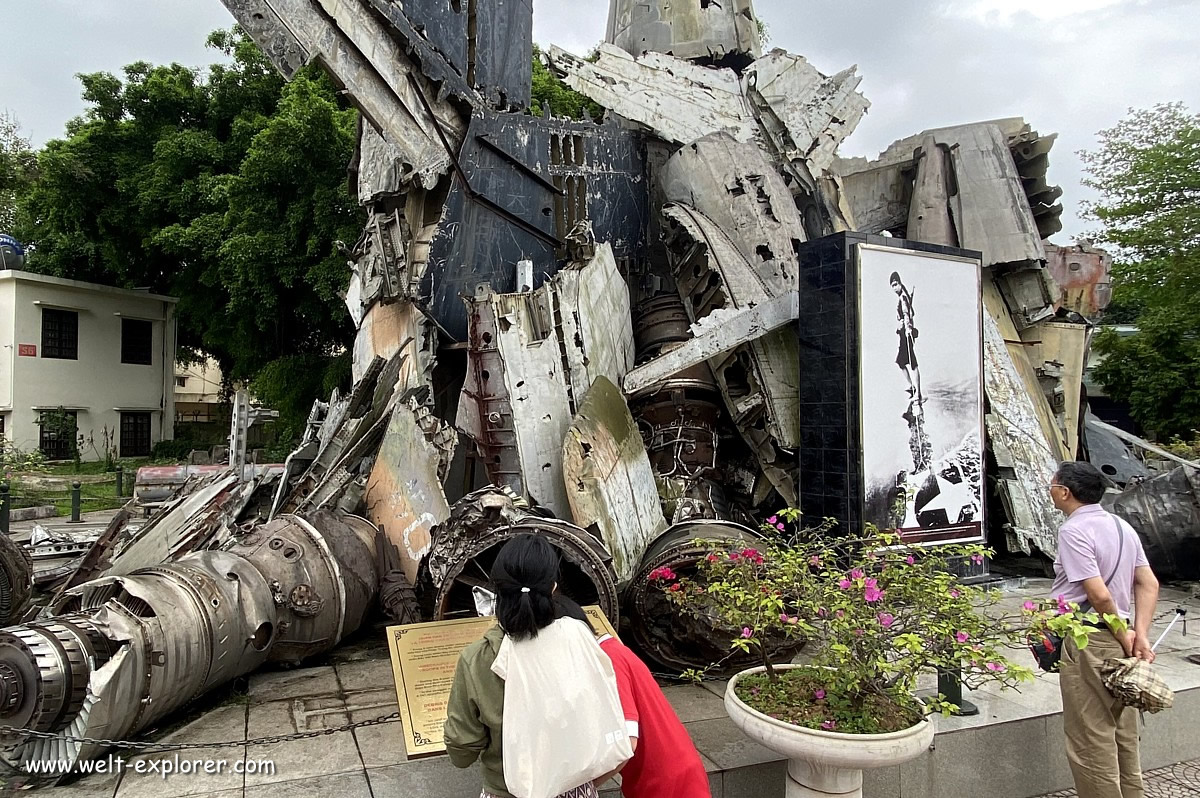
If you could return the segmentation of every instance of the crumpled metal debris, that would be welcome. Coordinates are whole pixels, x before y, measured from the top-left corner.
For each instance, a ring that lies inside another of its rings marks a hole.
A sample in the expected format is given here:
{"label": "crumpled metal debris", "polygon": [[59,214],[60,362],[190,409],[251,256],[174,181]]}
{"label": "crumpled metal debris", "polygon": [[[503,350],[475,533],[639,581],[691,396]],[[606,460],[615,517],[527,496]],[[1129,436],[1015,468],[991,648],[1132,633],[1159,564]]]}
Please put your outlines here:
{"label": "crumpled metal debris", "polygon": [[21,620],[28,608],[31,597],[32,575],[33,569],[30,557],[23,547],[11,540],[8,535],[0,535],[0,624],[6,624]]}
{"label": "crumpled metal debris", "polygon": [[1130,523],[1141,537],[1149,564],[1161,580],[1200,580],[1200,470],[1182,465],[1166,473],[1132,484],[1119,494],[1108,493],[1103,501],[1104,506]]}

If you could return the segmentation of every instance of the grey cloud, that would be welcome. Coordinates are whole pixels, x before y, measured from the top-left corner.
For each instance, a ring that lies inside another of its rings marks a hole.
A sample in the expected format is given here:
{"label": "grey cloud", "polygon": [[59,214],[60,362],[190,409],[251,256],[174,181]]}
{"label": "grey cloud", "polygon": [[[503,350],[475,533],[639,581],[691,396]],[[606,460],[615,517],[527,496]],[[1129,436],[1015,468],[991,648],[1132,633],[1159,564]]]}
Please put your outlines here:
{"label": "grey cloud", "polygon": [[[1013,115],[1024,115],[1039,131],[1061,134],[1052,158],[1051,177],[1066,189],[1068,235],[1083,232],[1085,225],[1071,212],[1085,193],[1076,151],[1094,146],[1096,132],[1117,122],[1128,109],[1177,99],[1200,111],[1200,29],[1194,24],[1200,0],[1129,0],[1095,11],[1041,21],[1028,11],[986,20],[961,13],[967,0],[758,0],[758,14],[771,26],[772,44],[807,56],[820,70],[833,73],[857,62],[865,79],[862,87],[874,107],[842,150],[849,155],[874,155],[893,141],[925,128]],[[233,22],[219,0],[10,0],[6,5],[6,41],[0,52],[0,107],[15,111],[38,144],[61,133],[63,124],[83,109],[74,72],[118,69],[135,60],[205,65],[217,58],[202,46],[206,32]],[[604,37],[608,0],[535,0],[535,39],[583,54]]]}

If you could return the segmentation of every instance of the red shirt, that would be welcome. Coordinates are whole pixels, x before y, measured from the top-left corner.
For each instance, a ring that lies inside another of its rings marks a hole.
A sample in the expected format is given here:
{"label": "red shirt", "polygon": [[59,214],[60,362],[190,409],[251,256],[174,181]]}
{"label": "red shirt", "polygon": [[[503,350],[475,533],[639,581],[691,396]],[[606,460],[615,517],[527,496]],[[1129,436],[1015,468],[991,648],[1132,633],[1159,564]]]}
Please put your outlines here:
{"label": "red shirt", "polygon": [[638,737],[638,742],[633,758],[627,762],[621,771],[623,795],[627,798],[711,798],[708,779],[703,763],[686,730],[644,663],[621,642],[611,637],[604,637],[599,644],[613,662],[621,702],[631,737]]}

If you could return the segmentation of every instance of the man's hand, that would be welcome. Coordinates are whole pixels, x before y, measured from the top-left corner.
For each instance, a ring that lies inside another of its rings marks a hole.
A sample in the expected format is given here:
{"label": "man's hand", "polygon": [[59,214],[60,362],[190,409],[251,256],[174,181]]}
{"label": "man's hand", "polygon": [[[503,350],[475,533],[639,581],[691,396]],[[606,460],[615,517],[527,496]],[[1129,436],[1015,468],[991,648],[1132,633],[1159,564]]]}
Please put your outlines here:
{"label": "man's hand", "polygon": [[1152,664],[1155,660],[1156,656],[1151,647],[1151,643],[1146,635],[1131,631],[1132,649],[1129,655]]}

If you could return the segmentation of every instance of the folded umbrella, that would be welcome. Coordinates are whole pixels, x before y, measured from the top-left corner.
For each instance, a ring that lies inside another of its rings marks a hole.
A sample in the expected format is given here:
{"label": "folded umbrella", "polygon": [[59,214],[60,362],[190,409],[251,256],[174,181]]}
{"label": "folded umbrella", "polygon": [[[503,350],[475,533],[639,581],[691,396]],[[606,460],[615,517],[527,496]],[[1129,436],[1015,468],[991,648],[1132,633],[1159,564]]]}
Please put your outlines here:
{"label": "folded umbrella", "polygon": [[1174,693],[1146,661],[1131,657],[1119,659],[1115,658],[1106,660],[1100,667],[1103,682],[1108,690],[1124,705],[1152,713],[1171,708],[1173,704]]}

